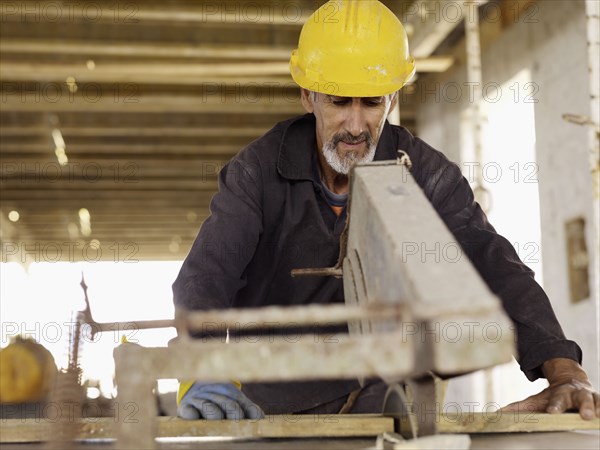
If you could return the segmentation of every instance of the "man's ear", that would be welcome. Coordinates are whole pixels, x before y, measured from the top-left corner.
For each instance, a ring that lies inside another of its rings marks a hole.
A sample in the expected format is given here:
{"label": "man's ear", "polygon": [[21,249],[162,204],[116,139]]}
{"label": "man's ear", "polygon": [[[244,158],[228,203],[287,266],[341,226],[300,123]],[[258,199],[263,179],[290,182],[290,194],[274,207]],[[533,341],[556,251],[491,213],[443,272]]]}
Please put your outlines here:
{"label": "man's ear", "polygon": [[308,113],[312,113],[314,112],[314,108],[312,92],[306,89],[302,88],[301,91],[301,102],[304,108]]}

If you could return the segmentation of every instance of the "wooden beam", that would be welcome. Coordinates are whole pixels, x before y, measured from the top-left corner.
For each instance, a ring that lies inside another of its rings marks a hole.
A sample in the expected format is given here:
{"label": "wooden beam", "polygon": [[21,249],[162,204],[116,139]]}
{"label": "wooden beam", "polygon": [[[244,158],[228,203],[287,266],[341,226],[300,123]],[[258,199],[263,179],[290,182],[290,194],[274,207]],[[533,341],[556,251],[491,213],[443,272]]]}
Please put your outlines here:
{"label": "wooden beam", "polygon": [[[4,55],[5,60],[0,74],[5,79],[15,80],[30,79],[56,81],[63,81],[68,76],[74,76],[77,80],[118,82],[119,78],[110,78],[107,74],[117,75],[126,81],[132,81],[131,76],[145,77],[146,82],[164,83],[169,82],[164,77],[186,81],[185,77],[194,77],[198,80],[217,81],[216,76],[235,76],[237,80],[247,80],[248,76],[269,76],[278,75],[284,78],[273,78],[269,81],[291,82],[288,66],[293,47],[227,46],[187,46],[168,44],[126,44],[84,43],[69,41],[11,40],[4,39],[0,44],[0,50]],[[31,72],[26,64],[7,60],[10,54],[84,56],[87,60],[99,56],[128,57],[128,62],[102,64],[96,62],[94,70],[89,70],[83,62],[76,64],[38,63],[37,68],[42,68],[42,73]],[[451,56],[428,56],[416,60],[417,72],[443,72],[454,63]],[[212,59],[242,61],[256,61],[252,64],[242,63],[215,63],[195,61],[194,65],[170,62],[166,66],[164,59]],[[141,57],[145,58],[144,64],[129,62]],[[123,74],[131,74],[130,79],[124,79]],[[147,71],[152,66],[152,72]]]}
{"label": "wooden beam", "polygon": [[[66,127],[84,130],[89,127],[113,128],[117,130],[124,129],[154,129],[158,131],[164,128],[173,128],[204,129],[208,128],[225,129],[252,127],[269,130],[278,122],[289,118],[289,113],[264,113],[251,115],[245,114],[183,113],[172,110],[165,114],[146,113],[130,114],[116,114],[109,112],[95,112],[91,108],[87,111],[75,112],[62,112],[59,117],[61,130]],[[52,113],[39,111],[7,112],[3,103],[0,107],[0,135],[5,127],[13,126],[22,127],[34,127],[36,131],[42,127],[46,130],[41,133],[50,136],[51,128],[49,117]],[[235,135],[234,131],[228,131],[225,136]],[[31,137],[33,131],[26,136]]]}
{"label": "wooden beam", "polygon": [[222,83],[226,81],[221,77],[234,77],[229,83],[247,84],[249,88],[258,87],[270,89],[296,87],[289,73],[289,62],[215,63],[173,63],[163,64],[159,62],[141,63],[96,63],[94,70],[89,70],[84,63],[79,64],[67,63],[39,63],[35,62],[27,63],[13,62],[4,60],[0,68],[0,79],[7,81],[64,82],[69,77],[73,77],[77,83],[132,83],[155,84],[183,84]]}
{"label": "wooden beam", "polygon": [[[292,420],[289,416],[269,416],[261,420],[226,420],[216,421],[196,420],[192,421],[171,417],[157,417],[157,437],[198,437],[279,438],[342,437],[374,436],[387,432],[394,432],[393,419],[377,415],[347,415],[323,414],[321,415],[294,415]],[[49,435],[51,422],[41,419],[3,419],[0,425],[0,443],[20,443],[45,441]],[[80,439],[115,439],[116,429],[119,419],[111,418],[88,418],[80,420]]]}
{"label": "wooden beam", "polygon": [[419,73],[432,72],[444,72],[450,68],[454,63],[453,57],[449,56],[428,56],[430,57],[416,59],[415,66],[416,64],[416,71]]}
{"label": "wooden beam", "polygon": [[[36,92],[21,95],[20,93],[5,94],[6,101],[2,102],[2,111],[7,112],[43,112],[50,113],[75,112],[88,113],[92,112],[101,113],[128,113],[132,114],[149,113],[200,113],[223,114],[248,114],[271,113],[296,115],[304,113],[297,95],[290,96],[289,101],[270,98],[266,95],[255,98],[244,97],[241,91],[222,97],[218,94],[176,96],[178,95],[137,95],[133,92],[129,94],[123,93],[115,98],[115,92],[110,92],[103,95],[101,89],[92,94],[71,94],[63,92],[52,98],[43,95],[38,98]],[[98,97],[96,92],[101,93]]]}
{"label": "wooden beam", "polygon": [[301,27],[314,10],[315,3],[311,1],[295,1],[292,8],[287,2],[248,2],[240,1],[229,4],[223,1],[213,2],[202,2],[196,7],[184,4],[171,4],[156,8],[140,3],[115,4],[111,2],[94,4],[94,8],[84,7],[77,3],[62,7],[59,3],[48,1],[29,1],[25,0],[7,5],[3,9],[3,21],[22,21],[35,19],[39,22],[52,21],[63,23],[98,21],[127,24],[135,24],[141,22],[155,22],[159,24],[188,23],[245,27],[269,26]]}
{"label": "wooden beam", "polygon": [[[149,226],[153,224],[160,226],[176,223],[184,228],[192,226],[196,226],[208,217],[208,213],[202,214],[195,212],[191,216],[189,208],[174,208],[157,211],[150,211],[144,208],[136,208],[126,211],[121,211],[105,209],[96,209],[94,221],[95,225],[102,225],[104,224],[118,226],[121,224],[135,224],[135,226]],[[19,211],[21,218],[18,223],[31,223],[32,227],[51,222],[56,222],[60,220],[68,220],[79,221],[78,211],[56,207],[44,210],[23,208]],[[3,211],[5,215],[9,211]]]}
{"label": "wooden beam", "polygon": [[142,174],[128,180],[114,180],[109,177],[96,179],[82,178],[76,178],[70,179],[66,177],[62,180],[53,181],[47,178],[36,179],[34,175],[28,179],[4,179],[0,181],[0,186],[4,198],[16,198],[30,196],[36,197],[69,196],[77,195],[78,197],[87,195],[96,197],[100,195],[106,198],[121,196],[133,195],[142,197],[154,195],[156,191],[170,192],[190,191],[190,195],[194,195],[199,191],[215,193],[217,189],[216,176],[204,179],[200,177],[177,180],[176,178],[170,179],[153,178],[145,179]]}
{"label": "wooden beam", "polygon": [[[191,227],[183,236],[178,229],[171,231],[168,229],[147,229],[127,230],[123,228],[114,229],[110,232],[99,230],[98,232],[92,225],[92,235],[85,237],[86,240],[93,239],[99,240],[104,250],[108,253],[108,247],[113,243],[131,243],[138,247],[143,242],[164,242],[168,244],[172,241],[174,236],[178,236],[178,244],[186,243],[191,245],[194,238],[191,234],[197,234],[198,228]],[[20,233],[16,236],[18,241],[31,242],[35,242],[43,247],[47,243],[53,242],[65,247],[61,240],[69,240],[70,236],[66,227],[62,227],[54,232],[37,231],[31,230],[27,233]],[[79,235],[71,237],[73,241],[84,238]]]}
{"label": "wooden beam", "polygon": [[124,155],[106,153],[101,155],[70,155],[69,164],[61,166],[51,152],[46,156],[38,154],[17,155],[0,152],[0,158],[2,162],[0,169],[0,181],[14,180],[22,183],[46,181],[56,183],[78,180],[91,182],[95,182],[101,179],[110,180],[116,184],[128,184],[157,179],[170,180],[175,184],[182,179],[211,181],[216,180],[217,174],[230,158],[217,159],[193,158],[183,158],[178,155],[168,155],[149,158],[125,158]]}
{"label": "wooden beam", "polygon": [[61,40],[14,39],[4,38],[0,43],[0,51],[5,56],[13,54],[23,55],[28,54],[84,56],[89,60],[99,56],[108,57],[146,58],[185,59],[254,60],[264,61],[277,60],[281,61],[289,60],[292,51],[291,47],[244,46],[240,45],[233,46],[221,45],[187,45],[163,43],[119,43]]}
{"label": "wooden beam", "polygon": [[[167,223],[163,223],[160,228],[148,226],[145,224],[134,223],[129,227],[122,221],[103,226],[92,224],[92,235],[86,237],[72,233],[72,238],[95,238],[100,239],[104,244],[104,241],[122,240],[133,241],[152,241],[154,240],[170,242],[174,236],[178,236],[179,242],[185,241],[191,243],[196,236],[198,229],[198,224],[184,224],[186,228],[177,225],[174,221]],[[71,221],[49,222],[44,230],[43,224],[33,223],[25,220],[22,222],[28,226],[26,231],[21,230],[19,222],[17,222],[18,232],[15,239],[27,241],[50,241],[70,236],[67,229],[68,223],[73,222],[78,225],[78,221],[73,220]]]}
{"label": "wooden beam", "polygon": [[[66,142],[66,155],[91,155],[101,157],[102,155],[137,154],[144,155],[156,153],[166,155],[197,155],[199,159],[203,156],[225,156],[230,157],[237,153],[242,147],[233,145],[185,145],[173,143],[171,145],[165,144],[104,144],[100,143],[86,144],[70,144]],[[28,143],[18,144],[14,143],[8,144],[4,144],[0,146],[0,154],[7,156],[8,154],[17,155],[25,153],[36,153],[54,155],[54,148],[50,140],[47,144]]]}
{"label": "wooden beam", "polygon": [[446,20],[442,13],[442,6],[445,1],[431,0],[416,0],[406,12],[405,21],[412,29],[412,34],[409,38],[409,46],[411,54],[416,58],[421,58],[430,56],[448,35],[460,22],[463,16],[463,9],[459,6],[455,9],[460,12],[456,20]]}
{"label": "wooden beam", "polygon": [[301,27],[315,10],[307,5],[299,5],[297,1],[292,9],[288,8],[285,3],[281,4],[277,2],[269,4],[235,2],[232,6],[222,2],[209,2],[200,9],[174,10],[139,8],[135,13],[135,17],[142,20],[165,22],[183,21],[188,22],[210,23],[214,24],[240,26],[267,25],[280,26]]}
{"label": "wooden beam", "polygon": [[[278,99],[274,101],[268,95],[260,96],[256,99],[233,95],[222,98],[218,95],[173,96],[163,95],[148,95],[132,97],[131,102],[125,100],[122,96],[116,100],[112,92],[91,101],[90,99],[77,94],[71,96],[67,94],[59,95],[57,101],[50,101],[46,98],[42,97],[35,101],[36,93],[25,94],[22,98],[20,93],[6,95],[6,101],[2,103],[2,112],[7,113],[11,112],[24,113],[115,113],[143,114],[186,113],[200,114],[227,115],[239,114],[255,116],[265,114],[282,114],[281,120],[305,113],[297,96],[292,94],[289,99]],[[409,120],[416,117],[415,109],[401,108],[401,115],[403,119]]]}
{"label": "wooden beam", "polygon": [[74,190],[70,191],[29,190],[19,189],[17,190],[6,190],[6,196],[3,189],[1,206],[18,210],[20,206],[25,207],[50,208],[63,207],[68,210],[78,210],[84,206],[91,211],[97,208],[101,210],[137,207],[141,209],[145,208],[149,211],[177,203],[178,208],[187,208],[191,211],[204,211],[208,206],[215,192],[211,191],[190,191],[174,190],[169,192],[161,191],[151,191],[141,190],[135,193],[131,191],[120,194],[118,190],[112,191],[105,190],[94,192],[87,191],[83,192]]}
{"label": "wooden beam", "polygon": [[[271,97],[276,96],[278,89],[297,89],[298,87],[289,74],[287,62],[237,63],[222,63],[172,64],[164,65],[160,62],[127,64],[128,63],[107,64],[90,71],[81,64],[56,64],[12,63],[4,60],[0,73],[0,77],[9,87],[17,82],[64,83],[70,76],[78,83],[135,84],[174,85],[206,85],[205,89],[209,93],[214,93],[216,89],[237,87],[252,96],[256,96],[256,90],[266,91]],[[450,56],[432,56],[416,60],[417,72],[444,72],[455,62]],[[408,84],[412,83],[417,79],[413,77]]]}
{"label": "wooden beam", "polygon": [[[34,262],[54,262],[106,261],[111,262],[134,263],[140,261],[154,261],[158,260],[173,261],[180,261],[184,259],[189,251],[191,243],[186,241],[176,244],[168,240],[137,240],[133,241],[125,239],[112,239],[103,243],[99,252],[97,248],[92,248],[91,244],[77,243],[66,235],[47,241],[40,240],[28,241],[18,240],[20,246],[15,253],[10,246],[8,253],[2,248],[8,245],[5,239],[0,247],[0,261],[21,263]],[[57,242],[61,247],[56,247]]]}
{"label": "wooden beam", "polygon": [[[404,23],[413,30],[409,38],[409,46],[411,54],[416,58],[426,58],[432,55],[439,46],[446,38],[462,21],[466,12],[463,3],[450,0],[417,0],[404,9]],[[489,0],[479,0],[479,5],[485,4]]]}
{"label": "wooden beam", "polygon": [[[195,126],[193,125],[189,127],[146,127],[142,126],[138,127],[125,127],[117,126],[113,127],[101,126],[83,126],[79,127],[67,126],[60,126],[61,132],[66,139],[71,136],[76,137],[168,137],[223,137],[221,136],[257,137],[265,133],[269,129],[265,127],[239,127],[235,126],[225,127],[211,127]],[[0,127],[0,136],[4,137],[23,136],[30,136],[33,134],[50,134],[51,126],[27,126],[17,125],[15,126],[6,126]]]}

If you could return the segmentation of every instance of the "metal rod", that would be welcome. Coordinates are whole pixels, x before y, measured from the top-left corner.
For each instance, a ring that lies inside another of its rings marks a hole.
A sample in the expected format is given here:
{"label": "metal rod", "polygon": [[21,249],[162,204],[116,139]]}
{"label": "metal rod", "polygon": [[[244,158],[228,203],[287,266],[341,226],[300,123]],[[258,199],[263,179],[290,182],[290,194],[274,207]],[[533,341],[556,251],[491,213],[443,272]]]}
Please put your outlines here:
{"label": "metal rod", "polygon": [[[349,321],[371,319],[380,319],[397,320],[406,315],[405,308],[401,305],[347,306],[343,304],[335,305],[316,305],[285,307],[273,306],[273,307],[199,311],[183,311],[179,310],[175,313],[181,318],[181,324],[190,331],[198,331],[205,329],[207,325],[215,325],[221,327],[229,327],[250,326],[256,328],[287,328],[311,325],[327,325],[342,324]],[[128,331],[144,329],[176,327],[176,319],[162,319],[160,320],[111,322],[100,323],[96,322],[88,323],[93,333],[102,332]]]}
{"label": "metal rod", "polygon": [[326,305],[313,304],[304,306],[282,307],[277,306],[258,308],[185,312],[183,320],[188,330],[195,331],[205,329],[207,325],[214,325],[222,327],[230,327],[249,326],[257,328],[273,328],[343,324],[349,321],[371,319],[378,319],[399,320],[401,316],[406,316],[406,308],[399,304],[389,305],[374,304],[367,306],[348,306],[344,304]]}

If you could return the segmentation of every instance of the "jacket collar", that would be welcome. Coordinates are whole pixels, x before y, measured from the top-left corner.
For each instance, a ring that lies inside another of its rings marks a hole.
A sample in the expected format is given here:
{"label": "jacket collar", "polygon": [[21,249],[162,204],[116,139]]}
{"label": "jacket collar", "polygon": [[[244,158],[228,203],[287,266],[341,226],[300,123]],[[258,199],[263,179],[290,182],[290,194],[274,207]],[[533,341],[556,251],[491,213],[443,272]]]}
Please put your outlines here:
{"label": "jacket collar", "polygon": [[[315,155],[316,149],[316,139],[315,118],[313,114],[305,114],[289,122],[284,130],[278,158],[277,167],[279,174],[286,179],[295,180],[313,180],[312,165],[312,159]],[[396,153],[397,140],[387,119],[382,134],[379,140],[374,158],[375,161],[395,159]]]}

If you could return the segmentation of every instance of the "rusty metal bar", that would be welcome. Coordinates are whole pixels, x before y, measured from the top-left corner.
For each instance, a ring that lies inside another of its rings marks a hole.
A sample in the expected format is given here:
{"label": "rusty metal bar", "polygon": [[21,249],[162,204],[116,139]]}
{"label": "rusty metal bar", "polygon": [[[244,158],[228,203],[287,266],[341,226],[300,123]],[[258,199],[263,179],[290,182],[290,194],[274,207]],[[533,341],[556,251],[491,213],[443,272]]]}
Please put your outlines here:
{"label": "rusty metal bar", "polygon": [[161,320],[131,321],[97,323],[99,322],[88,323],[92,330],[92,333],[102,332],[129,331],[143,329],[162,328],[175,327],[175,320],[171,319],[159,319]]}
{"label": "rusty metal bar", "polygon": [[[326,305],[314,304],[314,305],[286,307],[275,306],[271,307],[199,311],[191,311],[177,310],[176,314],[182,328],[191,331],[199,331],[210,325],[215,325],[221,327],[230,327],[249,326],[257,328],[290,328],[302,326],[343,324],[349,321],[371,319],[400,320],[401,317],[406,318],[406,308],[400,304],[394,305],[386,305],[348,306],[344,304],[330,304]],[[177,327],[176,319],[162,319],[158,320],[88,323],[93,333],[123,331],[143,329]]]}
{"label": "rusty metal bar", "polygon": [[314,304],[310,305],[283,307],[277,306],[258,308],[250,308],[240,309],[176,312],[181,315],[182,324],[190,331],[198,331],[210,324],[224,327],[249,326],[260,328],[276,328],[321,325],[343,324],[349,321],[369,319],[394,319],[399,320],[402,316],[406,317],[406,307],[400,304],[388,305],[377,304],[362,306],[348,306],[344,304]]}

